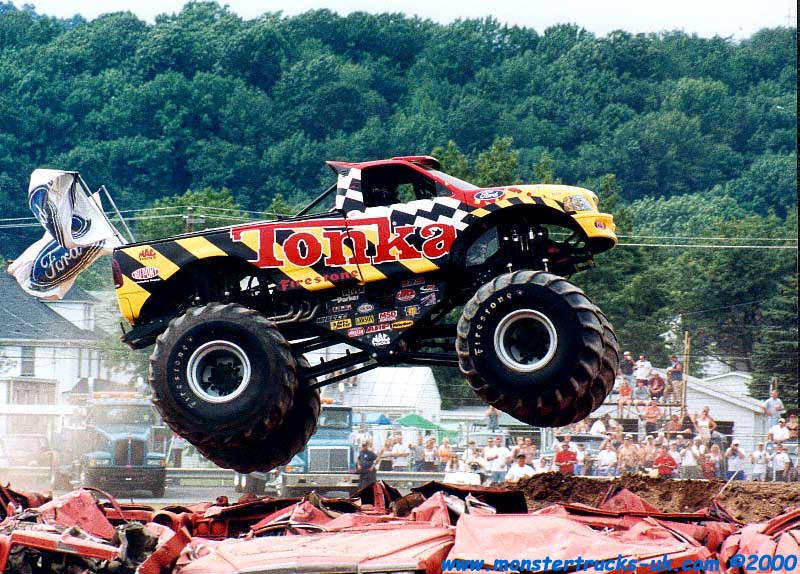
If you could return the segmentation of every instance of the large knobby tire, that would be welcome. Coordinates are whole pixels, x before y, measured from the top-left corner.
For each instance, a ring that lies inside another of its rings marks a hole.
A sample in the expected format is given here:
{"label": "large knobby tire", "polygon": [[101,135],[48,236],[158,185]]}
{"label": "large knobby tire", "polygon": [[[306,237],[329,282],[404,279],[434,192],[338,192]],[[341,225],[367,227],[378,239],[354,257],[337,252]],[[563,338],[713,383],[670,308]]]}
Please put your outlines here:
{"label": "large knobby tire", "polygon": [[522,421],[539,426],[562,426],[587,415],[586,408],[594,404],[590,388],[601,371],[604,351],[602,323],[593,304],[578,287],[561,277],[542,271],[519,271],[501,275],[481,287],[465,306],[458,324],[456,346],[460,369],[475,392],[489,403]]}
{"label": "large knobby tire", "polygon": [[164,420],[173,430],[203,451],[211,449],[217,454],[215,462],[221,466],[229,466],[224,455],[225,449],[260,441],[283,422],[292,404],[292,397],[297,386],[296,365],[288,343],[273,324],[257,312],[240,305],[212,303],[203,307],[190,309],[187,313],[171,322],[166,331],[159,336],[150,359],[149,382],[153,391],[153,402]]}
{"label": "large knobby tire", "polygon": [[[235,445],[227,445],[221,449],[216,447],[199,447],[198,451],[217,465],[233,468],[240,473],[259,471],[265,472],[289,462],[293,456],[302,450],[316,430],[321,407],[319,390],[311,388],[312,380],[301,381],[296,392],[292,407],[281,424],[267,433],[255,434]],[[308,366],[307,360],[301,357],[296,360],[299,366]]]}

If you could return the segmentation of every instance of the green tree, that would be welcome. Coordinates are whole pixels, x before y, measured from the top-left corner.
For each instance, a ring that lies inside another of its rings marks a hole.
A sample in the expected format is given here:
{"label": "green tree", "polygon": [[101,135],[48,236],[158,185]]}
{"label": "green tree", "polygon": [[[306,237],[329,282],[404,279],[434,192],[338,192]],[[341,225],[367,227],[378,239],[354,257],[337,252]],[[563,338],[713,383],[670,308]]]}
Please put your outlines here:
{"label": "green tree", "polygon": [[490,147],[478,154],[475,164],[475,172],[474,183],[483,187],[509,185],[519,182],[517,174],[518,164],[518,153],[513,147],[513,143],[510,137],[495,138]]}

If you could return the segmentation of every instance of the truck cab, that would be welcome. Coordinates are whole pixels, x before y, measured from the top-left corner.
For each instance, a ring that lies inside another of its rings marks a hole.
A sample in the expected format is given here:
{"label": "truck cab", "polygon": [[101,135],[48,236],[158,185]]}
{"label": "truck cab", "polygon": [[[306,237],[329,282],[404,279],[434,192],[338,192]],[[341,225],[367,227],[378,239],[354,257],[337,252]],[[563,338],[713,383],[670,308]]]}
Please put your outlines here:
{"label": "truck cab", "polygon": [[78,480],[82,486],[96,487],[118,493],[128,493],[135,490],[150,490],[155,497],[162,497],[165,489],[166,469],[165,439],[158,434],[159,418],[147,398],[114,397],[94,398],[87,404],[82,426],[63,429],[62,454],[59,472],[71,482]]}

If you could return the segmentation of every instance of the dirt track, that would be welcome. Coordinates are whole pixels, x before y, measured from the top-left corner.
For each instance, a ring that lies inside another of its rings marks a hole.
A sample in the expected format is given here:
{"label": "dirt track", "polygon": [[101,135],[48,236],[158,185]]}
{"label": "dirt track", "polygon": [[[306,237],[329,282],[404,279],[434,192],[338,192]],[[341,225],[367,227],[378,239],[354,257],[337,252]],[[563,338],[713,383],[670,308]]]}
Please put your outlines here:
{"label": "dirt track", "polygon": [[[800,483],[763,483],[746,481],[733,483],[717,498],[721,505],[738,519],[747,522],[761,521],[779,514],[787,507],[800,505]],[[621,485],[650,502],[663,511],[670,512],[691,512],[705,507],[724,485],[723,481],[654,479],[642,476],[632,476],[613,479],[614,483]],[[570,502],[596,505],[613,480],[567,476],[553,472],[536,476],[520,484],[525,494],[529,509],[537,509],[556,502]]]}

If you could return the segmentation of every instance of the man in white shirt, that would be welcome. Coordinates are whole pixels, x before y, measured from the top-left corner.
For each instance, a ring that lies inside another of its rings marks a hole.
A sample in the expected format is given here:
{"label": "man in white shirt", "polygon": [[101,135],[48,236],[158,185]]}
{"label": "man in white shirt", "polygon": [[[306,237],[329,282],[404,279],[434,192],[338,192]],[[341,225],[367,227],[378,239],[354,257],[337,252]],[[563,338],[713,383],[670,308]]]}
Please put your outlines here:
{"label": "man in white shirt", "polygon": [[770,434],[772,434],[773,440],[776,442],[782,442],[788,440],[790,436],[790,432],[788,427],[786,426],[786,422],[784,418],[780,418],[777,424],[773,426],[769,429]]}
{"label": "man in white shirt", "polygon": [[502,445],[502,437],[495,437],[494,442],[494,446],[487,446],[484,456],[487,462],[489,470],[491,471],[491,482],[498,483],[503,483],[511,454],[509,449]]}
{"label": "man in white shirt", "polygon": [[652,369],[652,365],[645,354],[641,354],[639,359],[636,363],[634,372],[636,381],[641,380],[645,381],[646,385],[651,375]]}
{"label": "man in white shirt", "polygon": [[392,465],[392,470],[403,471],[407,471],[409,468],[410,449],[403,444],[402,437],[398,437],[391,451],[393,464]]}
{"label": "man in white shirt", "polygon": [[730,447],[726,450],[725,455],[727,463],[727,479],[729,480],[735,476],[735,480],[745,480],[746,478],[744,471],[745,458],[746,454],[744,450],[740,448],[740,444],[738,439],[734,439],[732,442]]}
{"label": "man in white shirt", "polygon": [[752,479],[755,481],[764,481],[766,478],[766,474],[767,464],[769,460],[769,453],[764,448],[764,443],[760,441],[757,445],[757,449],[750,454],[750,458],[752,465]]}
{"label": "man in white shirt", "polygon": [[590,428],[589,432],[592,434],[605,434],[607,431],[606,423],[608,422],[610,418],[608,414],[604,414],[603,416],[599,418],[594,422]]}
{"label": "man in white shirt", "polygon": [[517,483],[520,479],[529,477],[534,475],[534,469],[530,466],[526,464],[526,457],[524,453],[518,453],[516,459],[516,463],[511,466],[507,472],[505,478],[505,482],[512,484]]}
{"label": "man in white shirt", "polygon": [[618,461],[616,452],[610,442],[607,442],[602,450],[598,454],[596,459],[595,476],[614,476],[616,473],[617,463]]}
{"label": "man in white shirt", "polygon": [[698,448],[693,444],[691,444],[681,451],[681,478],[688,479],[700,479],[700,459],[701,455]]}
{"label": "man in white shirt", "polygon": [[782,444],[778,444],[776,448],[776,453],[773,458],[773,462],[775,474],[774,481],[787,481],[787,475],[791,462],[790,456],[786,453],[785,448]]}

